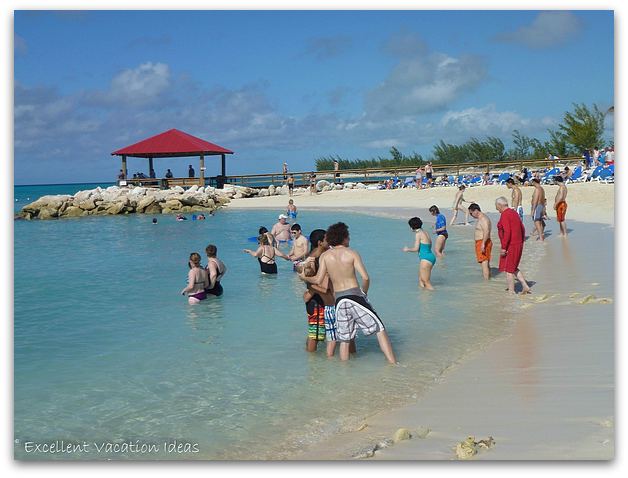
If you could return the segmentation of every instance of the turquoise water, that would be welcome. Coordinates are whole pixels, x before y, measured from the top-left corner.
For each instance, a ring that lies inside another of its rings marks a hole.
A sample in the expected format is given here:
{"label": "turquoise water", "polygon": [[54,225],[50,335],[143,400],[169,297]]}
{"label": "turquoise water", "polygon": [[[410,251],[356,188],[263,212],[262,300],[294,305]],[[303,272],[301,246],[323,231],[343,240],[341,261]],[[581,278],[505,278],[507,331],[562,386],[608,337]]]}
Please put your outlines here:
{"label": "turquoise water", "polygon": [[[503,281],[483,282],[473,251],[473,228],[455,227],[447,244],[446,258],[437,262],[432,278],[436,293],[417,289],[417,254],[400,252],[404,245],[412,246],[414,237],[405,220],[342,212],[300,211],[298,220],[306,232],[343,219],[350,227],[351,245],[361,253],[372,280],[369,298],[387,326],[400,367],[387,365],[374,337],[358,339],[358,356],[347,363],[326,359],[322,345],[316,355],[304,352],[306,322],[302,296],[304,288],[287,261],[280,261],[277,277],[260,276],[258,262],[242,252],[260,225],[272,226],[278,211],[221,210],[205,221],[176,222],[173,216],[158,216],[158,225],[151,224],[152,216],[113,216],[44,221],[16,221],[14,225],[15,275],[14,313],[15,453],[18,458],[100,459],[104,458],[233,459],[284,458],[312,442],[354,426],[364,416],[405,403],[435,383],[447,367],[502,332],[506,323],[497,301],[503,297]],[[215,243],[229,270],[223,281],[225,295],[191,307],[179,293],[186,283],[188,254],[193,251],[203,252],[207,243]],[[55,455],[25,452],[25,441],[119,442],[156,443],[175,440],[197,443],[198,453],[168,454],[162,451],[147,454],[95,452]]]}

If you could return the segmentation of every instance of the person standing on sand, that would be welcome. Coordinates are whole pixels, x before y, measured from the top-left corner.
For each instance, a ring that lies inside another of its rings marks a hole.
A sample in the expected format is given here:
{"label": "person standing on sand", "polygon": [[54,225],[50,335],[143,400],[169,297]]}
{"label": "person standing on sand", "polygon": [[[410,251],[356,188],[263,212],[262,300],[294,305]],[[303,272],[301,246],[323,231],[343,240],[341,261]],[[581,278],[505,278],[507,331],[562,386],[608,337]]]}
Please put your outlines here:
{"label": "person standing on sand", "polygon": [[447,225],[447,221],[445,216],[441,213],[436,205],[432,205],[429,209],[429,211],[436,219],[435,224],[433,227],[434,233],[437,236],[435,242],[434,251],[437,257],[442,258],[444,255],[444,250],[446,242],[448,238]]}
{"label": "person standing on sand", "polygon": [[427,182],[427,187],[431,187],[432,186],[433,178],[433,169],[432,162],[428,162],[426,166],[425,167],[425,175]]}
{"label": "person standing on sand", "polygon": [[[340,358],[343,362],[349,359],[350,341],[355,338],[358,327],[366,335],[376,334],[379,346],[389,363],[395,364],[396,360],[391,344],[383,323],[366,298],[371,280],[358,252],[349,248],[350,239],[348,228],[344,223],[340,222],[330,226],[326,232],[326,240],[331,248],[319,257],[319,268],[315,277],[306,277],[302,272],[298,275],[308,283],[320,285],[328,274],[333,287],[336,300],[336,314],[337,336],[340,343]],[[360,288],[355,271],[362,277],[362,288]]]}
{"label": "person standing on sand", "polygon": [[434,291],[434,289],[431,283],[431,271],[437,259],[432,252],[431,247],[431,238],[426,232],[422,230],[423,223],[419,217],[413,217],[408,222],[409,226],[415,234],[415,245],[411,248],[405,247],[401,250],[404,252],[418,252],[419,256],[419,287]]}
{"label": "person standing on sand", "polygon": [[506,182],[506,187],[512,191],[511,200],[511,207],[517,212],[523,222],[524,219],[524,210],[522,204],[522,194],[521,190],[518,185],[516,185],[513,178],[509,178]]}
{"label": "person standing on sand", "polygon": [[501,215],[497,225],[498,234],[500,239],[501,245],[499,265],[499,270],[506,273],[507,284],[509,293],[514,294],[514,282],[515,276],[520,282],[523,288],[522,294],[528,294],[532,292],[519,268],[519,264],[521,259],[525,237],[525,227],[514,210],[508,207],[508,203],[505,197],[498,197],[495,202],[496,209]]}
{"label": "person standing on sand", "polygon": [[281,242],[287,242],[290,238],[290,224],[287,223],[288,216],[281,214],[278,217],[278,222],[272,227],[271,232],[276,241]]}
{"label": "person standing on sand", "polygon": [[206,270],[200,266],[201,258],[200,254],[194,252],[190,254],[189,261],[188,285],[181,291],[181,295],[188,294],[188,301],[191,305],[199,303],[207,298],[205,290],[209,285],[208,276]]}
{"label": "person standing on sand", "polygon": [[481,264],[483,276],[486,280],[490,279],[490,264],[492,247],[492,243],[490,235],[492,226],[490,220],[486,214],[482,213],[479,205],[473,202],[469,207],[469,212],[472,217],[477,220],[474,232],[475,248],[477,261]]}
{"label": "person standing on sand", "polygon": [[422,183],[423,173],[421,167],[418,167],[415,172],[415,178],[417,189],[422,189]]}
{"label": "person standing on sand", "polygon": [[293,174],[290,174],[287,180],[287,183],[289,192],[289,196],[292,197],[293,193],[294,185],[294,178]]}
{"label": "person standing on sand", "polygon": [[334,183],[337,183],[339,180],[340,175],[339,170],[339,163],[337,159],[334,159],[333,166],[334,166],[335,176]]}
{"label": "person standing on sand", "polygon": [[540,179],[536,178],[532,179],[532,184],[536,190],[533,193],[531,203],[531,213],[535,228],[538,235],[537,240],[544,241],[544,229],[545,225],[544,220],[544,210],[546,198],[544,188],[541,186]]}
{"label": "person standing on sand", "polygon": [[563,179],[559,174],[553,178],[555,182],[559,187],[555,198],[554,209],[556,210],[557,218],[560,228],[560,237],[567,237],[567,229],[565,221],[565,217],[567,209],[566,196],[567,198],[567,188]]}
{"label": "person standing on sand", "polygon": [[309,187],[310,192],[310,196],[311,195],[317,194],[316,185],[316,174],[313,172],[311,172],[309,177],[309,181],[310,189]]}
{"label": "person standing on sand", "polygon": [[463,196],[466,186],[463,184],[458,187],[458,191],[456,194],[452,208],[454,213],[451,222],[450,220],[450,225],[453,225],[457,217],[458,211],[463,211],[465,214],[465,225],[469,225],[468,220],[468,210],[462,206],[463,202],[470,202],[465,200]]}
{"label": "person standing on sand", "polygon": [[283,180],[286,181],[288,176],[288,164],[285,162],[284,161],[282,168]]}

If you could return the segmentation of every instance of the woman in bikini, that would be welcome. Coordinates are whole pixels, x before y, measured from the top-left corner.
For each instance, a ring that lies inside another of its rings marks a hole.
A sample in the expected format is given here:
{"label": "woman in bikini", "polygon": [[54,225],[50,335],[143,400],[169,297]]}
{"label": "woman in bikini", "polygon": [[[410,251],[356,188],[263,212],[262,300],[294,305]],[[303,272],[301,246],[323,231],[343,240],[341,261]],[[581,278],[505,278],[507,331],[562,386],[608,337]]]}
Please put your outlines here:
{"label": "woman in bikini", "polygon": [[188,275],[188,286],[181,291],[182,296],[183,295],[187,294],[189,304],[198,304],[207,297],[205,290],[209,285],[209,282],[206,270],[201,267],[201,256],[195,252],[190,254],[190,256],[188,264],[190,269]]}
{"label": "woman in bikini", "polygon": [[276,249],[269,244],[268,237],[264,234],[260,234],[258,237],[258,242],[259,246],[257,250],[253,251],[249,249],[244,249],[244,252],[249,254],[252,256],[257,258],[260,265],[261,272],[265,274],[277,274],[277,266],[275,261]]}
{"label": "woman in bikini", "polygon": [[209,285],[205,292],[215,296],[219,296],[223,294],[223,289],[220,282],[226,273],[227,269],[224,263],[216,257],[217,253],[217,246],[210,244],[206,247],[206,251],[208,262],[206,269],[208,276]]}

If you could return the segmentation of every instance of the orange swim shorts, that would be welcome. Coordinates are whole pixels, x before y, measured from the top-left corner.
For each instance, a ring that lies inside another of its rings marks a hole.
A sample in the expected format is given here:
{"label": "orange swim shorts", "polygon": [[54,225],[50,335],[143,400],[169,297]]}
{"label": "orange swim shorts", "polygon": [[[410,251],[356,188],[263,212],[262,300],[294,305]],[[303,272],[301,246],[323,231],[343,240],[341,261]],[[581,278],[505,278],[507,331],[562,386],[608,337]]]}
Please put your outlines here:
{"label": "orange swim shorts", "polygon": [[560,222],[564,222],[567,209],[567,204],[565,201],[561,201],[557,204],[556,208],[557,216],[557,221]]}
{"label": "orange swim shorts", "polygon": [[475,245],[476,255],[478,263],[481,263],[485,261],[490,261],[491,257],[492,245],[492,241],[489,239],[486,243],[485,250],[484,254],[482,251],[482,240],[476,240]]}

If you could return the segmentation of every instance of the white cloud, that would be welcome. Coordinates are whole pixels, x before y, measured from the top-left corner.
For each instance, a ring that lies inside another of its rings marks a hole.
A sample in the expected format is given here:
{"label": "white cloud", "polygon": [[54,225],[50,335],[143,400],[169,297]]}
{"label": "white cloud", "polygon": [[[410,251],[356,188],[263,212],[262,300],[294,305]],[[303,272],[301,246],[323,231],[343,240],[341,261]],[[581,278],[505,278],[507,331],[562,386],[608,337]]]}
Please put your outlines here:
{"label": "white cloud", "polygon": [[447,111],[440,120],[441,127],[456,130],[471,135],[498,135],[509,134],[515,129],[520,129],[527,128],[530,124],[530,120],[523,117],[516,112],[508,111],[497,111],[494,104],[490,104],[481,108],[472,107],[459,111]]}
{"label": "white cloud", "polygon": [[497,41],[523,44],[528,47],[536,49],[548,47],[564,43],[576,36],[581,27],[581,22],[575,15],[569,12],[540,12],[530,25],[523,26],[517,30],[512,32],[504,32],[495,37]]}
{"label": "white cloud", "polygon": [[120,102],[143,103],[152,100],[167,89],[170,84],[170,71],[168,65],[161,63],[153,63],[150,62],[142,64],[138,68],[124,70],[112,79],[110,90],[108,94],[110,100]]}
{"label": "white cloud", "polygon": [[472,56],[465,56],[454,58],[442,53],[435,53],[428,55],[406,56],[395,66],[383,83],[368,93],[366,99],[366,112],[369,117],[383,119],[407,115],[417,115],[441,110],[466,93],[479,85],[486,75],[486,67],[480,58]]}

